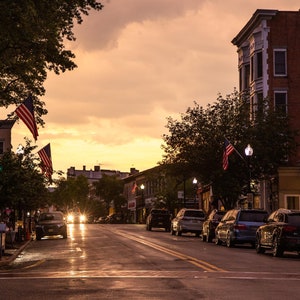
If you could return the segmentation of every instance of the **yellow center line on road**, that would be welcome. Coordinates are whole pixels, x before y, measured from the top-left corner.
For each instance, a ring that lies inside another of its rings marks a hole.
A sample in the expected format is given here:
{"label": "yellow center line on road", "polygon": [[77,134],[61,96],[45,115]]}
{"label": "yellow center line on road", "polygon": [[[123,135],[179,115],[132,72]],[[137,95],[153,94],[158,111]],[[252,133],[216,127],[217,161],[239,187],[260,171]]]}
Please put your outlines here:
{"label": "yellow center line on road", "polygon": [[227,272],[227,271],[214,265],[202,260],[196,258],[167,248],[151,242],[144,240],[146,239],[139,238],[135,236],[129,235],[126,233],[120,231],[116,231],[117,234],[148,246],[160,251],[171,255],[181,259],[190,263],[206,271],[211,272],[217,272],[215,271],[222,272]]}

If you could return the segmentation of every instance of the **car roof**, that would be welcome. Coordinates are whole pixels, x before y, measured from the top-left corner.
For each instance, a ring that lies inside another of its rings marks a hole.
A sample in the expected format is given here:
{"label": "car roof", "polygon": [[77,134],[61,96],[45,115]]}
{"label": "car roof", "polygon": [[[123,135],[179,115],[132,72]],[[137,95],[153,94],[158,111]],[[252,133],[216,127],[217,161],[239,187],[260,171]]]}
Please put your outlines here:
{"label": "car roof", "polygon": [[300,213],[300,210],[292,209],[280,208],[276,211],[279,212],[286,214],[299,213]]}

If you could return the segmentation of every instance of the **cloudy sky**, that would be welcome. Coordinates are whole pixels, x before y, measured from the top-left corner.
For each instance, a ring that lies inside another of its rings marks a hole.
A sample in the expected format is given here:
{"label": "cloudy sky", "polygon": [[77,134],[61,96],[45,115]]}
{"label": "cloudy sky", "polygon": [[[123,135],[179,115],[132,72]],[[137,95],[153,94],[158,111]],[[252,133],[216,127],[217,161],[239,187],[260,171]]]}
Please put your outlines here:
{"label": "cloudy sky", "polygon": [[[66,172],[71,165],[81,170],[83,165],[89,170],[98,164],[103,169],[129,171],[132,166],[141,171],[155,166],[162,158],[162,135],[166,132],[166,117],[171,116],[177,118],[196,102],[204,106],[215,101],[219,93],[225,95],[231,93],[238,84],[237,59],[236,47],[230,42],[251,17],[256,9],[298,10],[300,7],[299,0],[183,0],[103,0],[104,9],[85,18],[83,24],[75,28],[77,41],[67,45],[76,55],[77,69],[58,76],[51,73],[46,82],[46,94],[43,99],[49,112],[45,118],[46,126],[39,129],[38,149],[50,142],[54,169]],[[15,150],[19,143],[24,143],[24,135],[32,139],[29,130],[19,121],[13,128],[12,143]]]}

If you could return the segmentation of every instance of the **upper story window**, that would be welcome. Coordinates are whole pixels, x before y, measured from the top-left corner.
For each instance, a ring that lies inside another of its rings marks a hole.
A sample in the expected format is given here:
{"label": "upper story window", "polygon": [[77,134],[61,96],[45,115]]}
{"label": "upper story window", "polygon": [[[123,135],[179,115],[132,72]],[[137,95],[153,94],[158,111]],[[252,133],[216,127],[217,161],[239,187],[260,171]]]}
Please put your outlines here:
{"label": "upper story window", "polygon": [[281,112],[285,115],[287,114],[287,92],[285,91],[276,91],[274,94],[274,106],[276,111]]}
{"label": "upper story window", "polygon": [[251,57],[250,61],[251,65],[251,81],[253,81],[262,77],[263,75],[263,60],[262,51],[258,51],[260,52],[255,52]]}
{"label": "upper story window", "polygon": [[256,117],[258,114],[262,114],[264,113],[263,98],[263,93],[259,91],[255,95],[250,97],[250,119],[252,122],[255,121]]}
{"label": "upper story window", "polygon": [[249,63],[244,65],[240,68],[239,75],[239,77],[240,91],[244,91],[248,89],[250,84],[250,65]]}
{"label": "upper story window", "polygon": [[274,52],[274,76],[286,76],[287,74],[287,54],[286,49],[275,49]]}

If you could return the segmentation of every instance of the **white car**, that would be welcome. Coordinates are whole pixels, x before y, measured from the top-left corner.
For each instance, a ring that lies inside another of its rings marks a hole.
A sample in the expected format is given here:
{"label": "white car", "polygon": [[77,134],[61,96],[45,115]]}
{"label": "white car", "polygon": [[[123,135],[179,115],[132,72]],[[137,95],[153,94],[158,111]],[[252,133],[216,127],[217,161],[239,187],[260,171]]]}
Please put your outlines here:
{"label": "white car", "polygon": [[199,237],[202,231],[202,226],[206,216],[203,210],[199,209],[192,209],[182,208],[178,213],[171,223],[171,234],[174,235],[181,236],[182,233],[193,233],[198,237]]}

